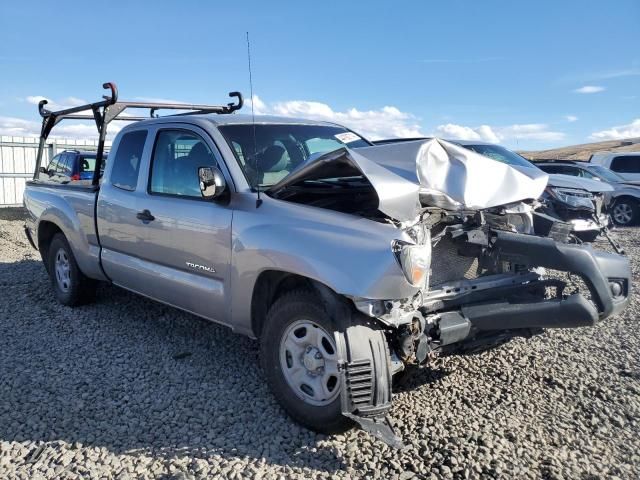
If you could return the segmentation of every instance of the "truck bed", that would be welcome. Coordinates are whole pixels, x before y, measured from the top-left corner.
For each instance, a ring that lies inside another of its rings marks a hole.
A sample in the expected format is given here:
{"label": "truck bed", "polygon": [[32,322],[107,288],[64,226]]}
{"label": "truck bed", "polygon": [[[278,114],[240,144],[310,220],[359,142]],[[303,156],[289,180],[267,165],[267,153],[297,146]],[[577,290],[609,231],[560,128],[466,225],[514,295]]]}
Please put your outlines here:
{"label": "truck bed", "polygon": [[99,188],[95,186],[50,184],[38,181],[31,181],[26,184],[24,195],[24,204],[28,212],[26,227],[36,246],[40,248],[38,237],[39,233],[47,228],[52,228],[52,222],[64,224],[65,234],[73,250],[80,269],[89,277],[99,279],[106,279],[100,266],[100,249],[96,231],[95,212],[96,201]]}

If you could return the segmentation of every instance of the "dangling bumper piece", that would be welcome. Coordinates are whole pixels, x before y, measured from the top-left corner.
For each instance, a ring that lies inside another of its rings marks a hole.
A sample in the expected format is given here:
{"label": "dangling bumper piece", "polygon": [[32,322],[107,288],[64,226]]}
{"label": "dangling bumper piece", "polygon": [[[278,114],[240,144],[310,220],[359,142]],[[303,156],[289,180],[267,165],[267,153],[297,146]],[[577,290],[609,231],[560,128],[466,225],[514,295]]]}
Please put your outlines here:
{"label": "dangling bumper piece", "polygon": [[364,326],[358,325],[347,328],[345,332],[337,332],[335,335],[338,348],[341,389],[341,402],[343,415],[357,423],[362,429],[391,446],[397,448],[403,448],[403,443],[394,432],[387,415],[391,407],[392,375],[390,365],[390,357],[386,338],[383,332]]}

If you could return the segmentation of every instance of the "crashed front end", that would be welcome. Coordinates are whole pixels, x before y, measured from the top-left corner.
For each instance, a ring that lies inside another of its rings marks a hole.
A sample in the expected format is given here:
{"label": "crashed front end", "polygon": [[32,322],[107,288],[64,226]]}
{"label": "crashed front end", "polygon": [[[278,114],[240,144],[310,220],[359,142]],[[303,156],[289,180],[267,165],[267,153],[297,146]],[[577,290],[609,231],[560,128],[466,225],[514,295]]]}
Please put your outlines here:
{"label": "crashed front end", "polygon": [[[608,192],[612,190],[610,186],[601,182],[590,182],[597,184],[595,190],[587,190],[572,177],[564,175],[551,175],[549,184],[541,198],[542,205],[539,211],[553,216],[570,225],[570,235],[581,241],[590,242],[596,239],[601,234],[607,236],[608,229],[612,224],[608,210],[609,199]],[[586,179],[580,179],[583,183]]]}
{"label": "crashed front end", "polygon": [[[382,299],[350,298],[357,312],[373,320],[372,328],[356,325],[336,334],[340,364],[343,414],[359,423],[362,428],[392,445],[401,446],[386,417],[391,404],[392,377],[407,368],[425,366],[436,354],[482,350],[504,342],[516,336],[532,336],[547,328],[566,328],[595,325],[598,321],[621,312],[630,301],[631,275],[628,259],[623,256],[596,250],[588,246],[563,243],[554,240],[554,233],[562,235],[562,224],[549,216],[549,234],[543,237],[534,235],[534,224],[541,219],[535,211],[536,203],[547,185],[547,176],[532,169],[531,176],[483,156],[444,141],[419,142],[361,149],[361,154],[345,149],[326,154],[291,174],[271,190],[275,196],[285,186],[305,179],[361,174],[369,181],[377,197],[377,221],[391,222],[400,233],[389,247],[413,292],[409,297]],[[547,269],[579,277],[587,288],[583,291],[572,289],[567,279],[547,275]]]}

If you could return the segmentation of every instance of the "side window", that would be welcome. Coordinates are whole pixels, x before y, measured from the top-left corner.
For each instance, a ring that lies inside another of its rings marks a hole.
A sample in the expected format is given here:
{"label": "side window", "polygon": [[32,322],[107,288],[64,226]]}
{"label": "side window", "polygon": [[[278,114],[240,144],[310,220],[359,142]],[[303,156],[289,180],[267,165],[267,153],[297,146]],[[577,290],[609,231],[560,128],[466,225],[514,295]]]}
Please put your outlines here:
{"label": "side window", "polygon": [[61,159],[58,164],[58,173],[65,176],[71,176],[73,162],[75,155],[73,154],[67,153],[62,155]]}
{"label": "side window", "polygon": [[552,174],[558,174],[578,176],[580,174],[578,169],[561,165],[545,165],[541,167],[545,172]]}
{"label": "side window", "polygon": [[611,170],[616,172],[627,173],[640,173],[640,156],[632,155],[626,156],[613,157],[611,164]]}
{"label": "side window", "polygon": [[62,156],[62,154],[56,154],[50,162],[47,168],[48,171],[50,175],[54,174],[57,170],[58,166],[58,164]]}
{"label": "side window", "polygon": [[119,144],[113,163],[113,167],[111,173],[111,183],[115,186],[122,189],[130,191],[134,191],[136,187],[144,145],[147,135],[147,130],[140,130],[124,134]]}
{"label": "side window", "polygon": [[560,173],[565,174],[563,175],[577,176],[581,176],[581,171],[577,168],[569,166],[563,166],[565,167],[561,167],[561,169]]}
{"label": "side window", "polygon": [[581,169],[583,168],[579,169],[580,175],[580,176],[584,178],[593,179],[597,177],[590,172],[585,169]]}
{"label": "side window", "polygon": [[203,139],[194,133],[183,130],[161,130],[158,134],[154,146],[149,187],[149,193],[166,194],[202,198],[199,186],[198,167],[217,166],[215,158],[211,150]]}

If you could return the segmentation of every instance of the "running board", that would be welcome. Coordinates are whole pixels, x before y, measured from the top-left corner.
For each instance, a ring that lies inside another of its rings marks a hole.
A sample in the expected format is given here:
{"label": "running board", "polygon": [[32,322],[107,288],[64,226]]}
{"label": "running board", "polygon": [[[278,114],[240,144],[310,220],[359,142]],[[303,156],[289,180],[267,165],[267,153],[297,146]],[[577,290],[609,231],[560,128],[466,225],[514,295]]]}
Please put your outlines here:
{"label": "running board", "polygon": [[395,433],[391,425],[387,414],[391,407],[391,398],[392,378],[387,341],[383,332],[364,326],[358,325],[347,328],[345,332],[336,332],[335,336],[338,349],[338,359],[341,387],[341,407],[343,415],[357,423],[363,430],[391,446],[400,449],[405,446]]}

